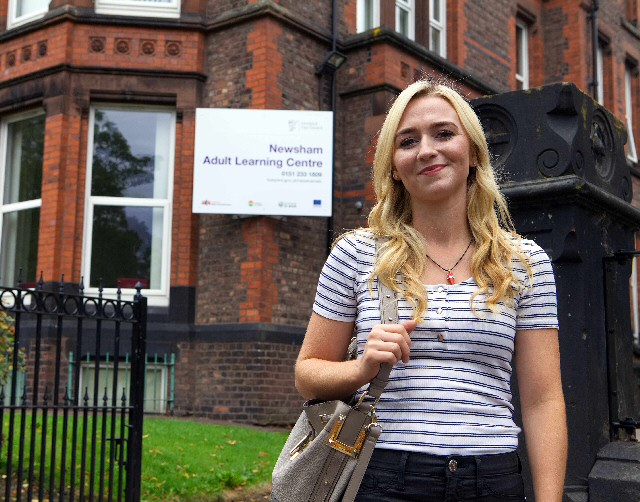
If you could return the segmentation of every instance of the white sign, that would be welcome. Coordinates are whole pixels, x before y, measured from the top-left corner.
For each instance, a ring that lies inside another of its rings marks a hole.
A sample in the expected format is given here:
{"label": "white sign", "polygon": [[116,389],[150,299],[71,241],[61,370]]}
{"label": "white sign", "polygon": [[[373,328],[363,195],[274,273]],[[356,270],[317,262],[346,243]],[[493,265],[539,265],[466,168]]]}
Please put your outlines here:
{"label": "white sign", "polygon": [[308,111],[198,108],[196,113],[194,164],[193,213],[257,215],[331,216],[333,123],[332,112]]}

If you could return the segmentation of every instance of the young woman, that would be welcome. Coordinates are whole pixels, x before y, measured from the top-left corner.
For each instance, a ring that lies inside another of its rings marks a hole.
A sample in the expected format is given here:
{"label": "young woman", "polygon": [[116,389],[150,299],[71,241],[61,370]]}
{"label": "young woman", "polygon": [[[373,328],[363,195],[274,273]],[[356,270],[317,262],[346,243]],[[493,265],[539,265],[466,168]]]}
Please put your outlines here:
{"label": "young woman", "polygon": [[[486,139],[477,116],[463,98],[449,86],[423,81],[414,83],[399,95],[389,112],[379,136],[373,171],[377,202],[369,217],[369,228],[349,233],[337,242],[322,271],[312,315],[296,366],[296,387],[305,398],[335,399],[364,389],[384,362],[394,365],[387,386],[375,410],[383,430],[359,491],[357,501],[490,501],[525,500],[517,449],[519,428],[513,421],[510,384],[513,363],[518,377],[522,417],[537,502],[561,502],[567,447],[565,409],[560,376],[555,285],[551,264],[545,252],[532,241],[520,238],[515,232],[491,167]],[[381,324],[376,289],[380,280],[397,292],[400,324]],[[358,359],[349,361],[342,360],[355,327],[358,343]]]}

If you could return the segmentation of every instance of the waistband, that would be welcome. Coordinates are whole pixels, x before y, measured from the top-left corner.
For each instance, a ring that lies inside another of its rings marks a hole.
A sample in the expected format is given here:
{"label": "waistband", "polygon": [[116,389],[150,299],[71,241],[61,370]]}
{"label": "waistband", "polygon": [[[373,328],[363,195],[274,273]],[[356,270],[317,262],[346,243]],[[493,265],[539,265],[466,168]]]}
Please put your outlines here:
{"label": "waistband", "polygon": [[474,456],[456,455],[442,456],[380,448],[376,448],[371,459],[371,464],[392,469],[402,466],[404,471],[408,473],[443,472],[456,472],[460,470],[470,471],[474,474],[482,475],[517,473],[521,472],[521,464],[519,456],[516,451],[499,454],[491,454]]}

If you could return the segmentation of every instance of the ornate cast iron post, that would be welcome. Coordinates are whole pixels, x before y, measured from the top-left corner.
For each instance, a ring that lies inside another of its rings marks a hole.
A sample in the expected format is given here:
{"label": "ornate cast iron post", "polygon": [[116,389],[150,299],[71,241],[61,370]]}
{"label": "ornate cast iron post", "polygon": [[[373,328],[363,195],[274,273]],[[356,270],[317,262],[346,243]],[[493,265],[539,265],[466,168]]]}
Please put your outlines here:
{"label": "ornate cast iron post", "polygon": [[624,152],[626,133],[622,124],[589,96],[572,84],[558,84],[478,99],[473,102],[487,133],[495,165],[502,176],[502,188],[508,199],[518,232],[535,240],[547,251],[553,261],[557,284],[563,383],[567,406],[569,433],[569,457],[565,496],[566,501],[640,500],[640,478],[629,484],[628,474],[640,470],[640,443],[631,441],[634,421],[639,419],[636,381],[633,377],[629,279],[631,270],[630,261],[615,253],[634,249],[634,231],[640,227],[640,211],[630,204],[632,193],[630,172]]}

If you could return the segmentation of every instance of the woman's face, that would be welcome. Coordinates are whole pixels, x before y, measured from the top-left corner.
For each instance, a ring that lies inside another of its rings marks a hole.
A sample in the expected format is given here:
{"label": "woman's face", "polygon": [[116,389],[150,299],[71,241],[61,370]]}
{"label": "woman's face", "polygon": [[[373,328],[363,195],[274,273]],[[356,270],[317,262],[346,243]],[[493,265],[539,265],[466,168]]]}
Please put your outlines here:
{"label": "woman's face", "polygon": [[412,100],[406,108],[400,121],[394,142],[393,169],[394,178],[400,180],[411,197],[412,208],[417,209],[416,204],[431,204],[445,201],[466,203],[467,183],[470,167],[476,160],[472,153],[471,141],[463,127],[455,109],[447,100],[438,96],[421,96]]}

